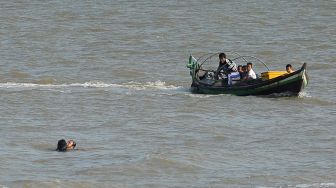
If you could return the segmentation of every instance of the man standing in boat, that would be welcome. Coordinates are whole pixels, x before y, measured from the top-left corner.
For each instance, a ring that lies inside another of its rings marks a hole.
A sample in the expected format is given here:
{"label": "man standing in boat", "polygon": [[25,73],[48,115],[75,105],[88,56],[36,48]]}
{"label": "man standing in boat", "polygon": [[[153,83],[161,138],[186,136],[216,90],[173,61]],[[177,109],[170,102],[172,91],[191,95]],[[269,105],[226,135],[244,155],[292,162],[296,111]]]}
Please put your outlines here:
{"label": "man standing in boat", "polygon": [[216,71],[215,77],[218,78],[218,76],[221,72],[222,71],[227,76],[228,80],[228,85],[231,85],[236,81],[240,80],[240,75],[238,71],[237,70],[237,66],[234,62],[229,59],[226,58],[226,54],[224,53],[220,53],[219,56],[219,65]]}

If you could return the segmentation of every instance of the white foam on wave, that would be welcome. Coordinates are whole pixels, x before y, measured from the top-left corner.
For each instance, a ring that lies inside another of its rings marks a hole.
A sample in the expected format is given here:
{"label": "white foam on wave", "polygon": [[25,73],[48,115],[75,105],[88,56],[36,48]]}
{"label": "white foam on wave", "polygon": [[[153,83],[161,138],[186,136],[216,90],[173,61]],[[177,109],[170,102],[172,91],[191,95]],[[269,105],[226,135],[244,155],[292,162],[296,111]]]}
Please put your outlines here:
{"label": "white foam on wave", "polygon": [[336,187],[336,184],[334,183],[315,183],[311,184],[300,184],[293,187],[302,188],[316,188],[314,187],[323,188],[327,188]]}
{"label": "white foam on wave", "polygon": [[[291,185],[287,185],[284,187],[293,188],[336,188],[336,183],[313,183],[309,184],[305,184]],[[255,186],[258,188],[272,188],[272,186]],[[274,186],[277,187],[279,186]]]}
{"label": "white foam on wave", "polygon": [[44,84],[46,85],[41,84],[27,83],[20,83],[9,82],[5,83],[0,83],[0,88],[30,88],[42,86],[49,86],[49,84]]}
{"label": "white foam on wave", "polygon": [[306,92],[302,91],[304,92],[300,92],[298,95],[291,92],[289,92],[275,93],[267,95],[263,95],[263,97],[275,98],[284,97],[290,97],[305,98],[311,98],[312,96]]}
{"label": "white foam on wave", "polygon": [[127,87],[135,89],[152,89],[169,90],[173,90],[181,88],[181,86],[167,85],[166,83],[159,80],[160,81],[150,82],[146,82],[145,84],[137,82],[130,82],[122,86]]}
{"label": "white foam on wave", "polygon": [[142,83],[138,82],[131,81],[133,82],[124,83],[120,84],[114,84],[112,83],[110,84],[102,82],[86,82],[82,84],[80,83],[74,83],[69,85],[69,86],[76,87],[87,87],[102,88],[106,88],[113,87],[130,89],[141,90],[151,89],[168,90],[173,90],[181,88],[181,86],[169,85],[168,86],[165,82],[159,81]]}
{"label": "white foam on wave", "polygon": [[41,88],[62,88],[73,87],[94,88],[122,88],[140,90],[152,89],[169,90],[173,90],[181,88],[181,86],[169,85],[168,86],[165,82],[159,81],[142,83],[138,82],[131,82],[119,84],[110,83],[106,83],[98,81],[90,81],[88,82],[83,83],[55,84],[46,84],[24,83],[16,83],[14,82],[0,83],[0,88],[34,88],[32,89]]}
{"label": "white foam on wave", "polygon": [[299,93],[298,96],[300,98],[311,98],[312,96],[308,93],[304,91],[303,91]]}
{"label": "white foam on wave", "polygon": [[217,95],[211,95],[203,94],[199,94],[187,93],[184,95],[194,98],[200,98],[201,99],[208,98],[216,96]]}

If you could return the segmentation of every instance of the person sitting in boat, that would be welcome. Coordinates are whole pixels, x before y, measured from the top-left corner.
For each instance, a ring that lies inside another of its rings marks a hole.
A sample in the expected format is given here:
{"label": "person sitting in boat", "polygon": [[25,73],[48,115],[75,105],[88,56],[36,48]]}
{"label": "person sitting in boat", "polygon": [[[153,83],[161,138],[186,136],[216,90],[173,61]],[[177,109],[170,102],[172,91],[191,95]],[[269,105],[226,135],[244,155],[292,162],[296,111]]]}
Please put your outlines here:
{"label": "person sitting in boat", "polygon": [[289,73],[293,73],[294,71],[291,64],[287,64],[286,67],[286,71]]}
{"label": "person sitting in boat", "polygon": [[64,141],[66,140],[64,139],[62,139],[58,141],[57,148],[56,150],[60,152],[64,152],[66,151],[73,150],[76,146],[76,142],[73,140]]}
{"label": "person sitting in boat", "polygon": [[240,75],[241,80],[242,79],[244,75],[243,66],[241,65],[238,66],[238,71]]}
{"label": "person sitting in boat", "polygon": [[247,74],[248,70],[247,72],[247,67],[248,66],[244,65],[242,67],[242,73],[240,74],[241,80],[246,80],[247,78]]}
{"label": "person sitting in boat", "polygon": [[226,54],[224,53],[220,53],[219,56],[219,65],[216,72],[215,77],[218,78],[218,76],[223,70],[223,73],[227,76],[228,80],[228,85],[232,85],[236,82],[234,81],[240,80],[240,75],[238,71],[237,70],[237,66],[234,62],[229,59],[226,58]]}
{"label": "person sitting in boat", "polygon": [[238,65],[237,70],[240,74],[241,73],[244,71],[242,69],[242,65]]}
{"label": "person sitting in boat", "polygon": [[258,78],[257,77],[253,69],[252,68],[252,63],[250,62],[248,62],[246,66],[247,66],[247,77],[246,75],[247,79],[247,80],[254,79]]}
{"label": "person sitting in boat", "polygon": [[235,63],[229,59],[227,59],[225,53],[220,53],[218,57],[219,57],[219,63],[214,77],[218,79],[220,74],[223,73],[226,75],[226,76],[232,72],[236,72],[237,71],[237,67],[236,63]]}

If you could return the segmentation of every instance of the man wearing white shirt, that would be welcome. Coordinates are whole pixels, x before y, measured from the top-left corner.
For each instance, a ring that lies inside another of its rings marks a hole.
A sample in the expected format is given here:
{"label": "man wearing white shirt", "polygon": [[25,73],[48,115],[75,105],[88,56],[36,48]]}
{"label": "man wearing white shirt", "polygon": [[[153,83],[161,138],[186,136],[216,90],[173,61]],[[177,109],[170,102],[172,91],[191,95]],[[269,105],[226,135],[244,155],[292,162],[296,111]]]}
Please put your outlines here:
{"label": "man wearing white shirt", "polygon": [[255,73],[252,68],[252,63],[248,62],[250,63],[247,63],[247,79],[256,79],[257,77]]}

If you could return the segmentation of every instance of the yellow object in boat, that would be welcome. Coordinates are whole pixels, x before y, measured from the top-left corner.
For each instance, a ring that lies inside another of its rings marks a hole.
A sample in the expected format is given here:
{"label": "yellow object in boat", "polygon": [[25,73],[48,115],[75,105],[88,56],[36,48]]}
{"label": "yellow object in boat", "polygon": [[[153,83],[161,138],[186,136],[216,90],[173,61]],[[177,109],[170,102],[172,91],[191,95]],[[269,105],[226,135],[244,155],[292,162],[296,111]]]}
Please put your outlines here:
{"label": "yellow object in boat", "polygon": [[288,73],[286,72],[288,71],[269,71],[261,73],[261,76],[262,80],[267,80],[275,78]]}

